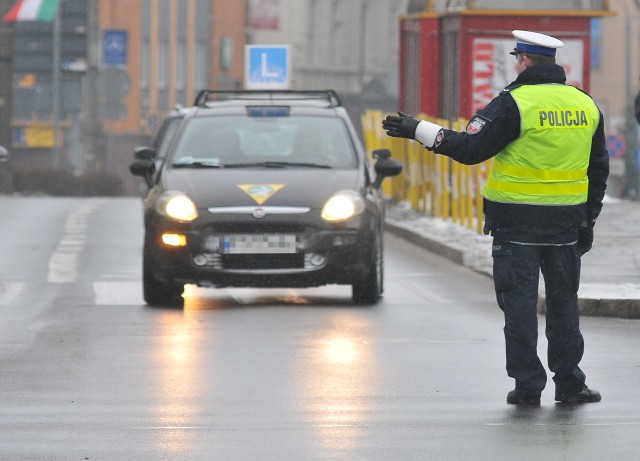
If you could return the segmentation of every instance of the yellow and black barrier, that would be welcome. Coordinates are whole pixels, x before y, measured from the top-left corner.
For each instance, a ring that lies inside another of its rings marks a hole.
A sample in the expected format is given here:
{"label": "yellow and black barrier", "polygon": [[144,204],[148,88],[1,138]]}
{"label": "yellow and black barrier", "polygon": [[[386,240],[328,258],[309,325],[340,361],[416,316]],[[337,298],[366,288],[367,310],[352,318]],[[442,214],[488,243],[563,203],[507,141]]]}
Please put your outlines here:
{"label": "yellow and black barrier", "polygon": [[[382,190],[384,196],[396,201],[405,201],[411,204],[413,209],[424,214],[451,221],[459,225],[475,230],[481,234],[484,220],[481,191],[489,172],[491,160],[475,165],[463,165],[445,156],[434,154],[415,141],[387,136],[382,128],[382,121],[386,115],[383,111],[369,110],[362,115],[363,134],[366,147],[369,153],[376,149],[385,148],[390,150],[394,158],[403,164],[403,174],[385,181]],[[444,127],[463,132],[467,123],[463,118],[452,122],[419,114],[417,118],[431,121]]]}

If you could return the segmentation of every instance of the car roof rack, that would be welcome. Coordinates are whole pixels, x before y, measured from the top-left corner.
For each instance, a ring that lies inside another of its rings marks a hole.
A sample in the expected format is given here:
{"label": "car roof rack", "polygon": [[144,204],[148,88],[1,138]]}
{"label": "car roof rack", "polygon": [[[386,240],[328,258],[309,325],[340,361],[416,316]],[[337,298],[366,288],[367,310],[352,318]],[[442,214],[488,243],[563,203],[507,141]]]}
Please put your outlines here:
{"label": "car roof rack", "polygon": [[205,89],[198,92],[194,102],[194,106],[203,107],[207,107],[207,102],[212,102],[230,100],[265,101],[283,101],[306,100],[327,101],[333,107],[343,105],[336,91],[332,90],[307,90],[303,91],[295,90],[223,90]]}

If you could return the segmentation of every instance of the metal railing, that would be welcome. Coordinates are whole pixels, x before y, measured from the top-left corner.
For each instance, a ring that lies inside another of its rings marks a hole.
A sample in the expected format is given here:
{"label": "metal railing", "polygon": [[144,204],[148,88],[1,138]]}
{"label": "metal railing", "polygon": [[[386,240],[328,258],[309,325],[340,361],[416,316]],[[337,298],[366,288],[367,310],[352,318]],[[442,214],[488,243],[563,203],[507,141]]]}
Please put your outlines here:
{"label": "metal railing", "polygon": [[[414,210],[428,215],[451,221],[459,225],[475,230],[481,235],[484,221],[481,191],[490,170],[491,160],[475,165],[463,165],[445,156],[434,154],[415,141],[389,137],[382,129],[381,124],[386,114],[381,111],[369,110],[362,115],[362,122],[364,141],[369,152],[381,148],[387,148],[392,152],[392,156],[403,164],[403,174],[386,180],[383,184],[383,195],[391,200],[408,202]],[[420,114],[416,118],[432,121],[444,127],[463,132],[468,120],[460,119],[450,123],[446,120],[438,119]]]}

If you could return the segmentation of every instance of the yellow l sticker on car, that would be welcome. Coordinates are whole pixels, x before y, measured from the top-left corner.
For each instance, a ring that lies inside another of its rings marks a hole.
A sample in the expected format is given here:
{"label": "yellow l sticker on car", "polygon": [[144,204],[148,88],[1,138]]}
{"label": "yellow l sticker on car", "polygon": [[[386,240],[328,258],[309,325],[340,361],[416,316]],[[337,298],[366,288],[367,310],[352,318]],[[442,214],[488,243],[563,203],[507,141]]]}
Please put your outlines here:
{"label": "yellow l sticker on car", "polygon": [[240,184],[236,186],[245,192],[259,204],[257,205],[261,205],[268,200],[271,196],[284,187],[284,185],[280,184]]}

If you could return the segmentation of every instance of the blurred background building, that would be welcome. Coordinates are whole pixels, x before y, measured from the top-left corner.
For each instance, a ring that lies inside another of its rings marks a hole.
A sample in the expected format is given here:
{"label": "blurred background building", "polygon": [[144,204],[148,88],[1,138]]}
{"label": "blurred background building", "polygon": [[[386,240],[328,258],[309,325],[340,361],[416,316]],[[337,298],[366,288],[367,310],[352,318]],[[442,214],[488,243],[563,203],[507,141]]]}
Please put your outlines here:
{"label": "blurred background building", "polygon": [[606,117],[607,124],[606,130],[611,161],[611,175],[608,184],[608,193],[617,197],[625,197],[636,200],[640,199],[639,177],[640,173],[639,164],[640,149],[639,128],[633,112],[634,99],[640,90],[640,0],[608,0],[609,8],[615,15],[594,22],[592,29],[592,39],[593,47],[591,71],[591,92]]}
{"label": "blurred background building", "polygon": [[[259,44],[287,44],[291,47],[292,87],[318,89],[329,88],[337,90],[357,125],[362,110],[374,107],[392,111],[398,107],[399,17],[408,13],[412,2],[404,0],[256,0],[250,3],[248,27],[248,42]],[[420,11],[425,5],[417,7],[415,11]],[[260,5],[272,5],[261,9]],[[269,13],[273,17],[266,21]]]}
{"label": "blurred background building", "polygon": [[[137,192],[136,180],[126,170],[135,146],[148,143],[162,118],[177,105],[190,105],[199,88],[236,89],[245,86],[245,44],[287,45],[290,51],[291,89],[334,89],[340,93],[356,124],[362,111],[371,108],[393,111],[399,107],[399,17],[410,15],[445,15],[466,10],[471,3],[464,0],[61,0],[58,34],[55,23],[35,22],[0,23],[0,144],[10,148],[12,164],[20,168],[62,168],[78,175],[97,171],[116,175],[123,180],[125,194]],[[579,0],[551,1],[511,0],[508,8],[530,11],[544,18],[545,14],[581,14],[586,11],[608,11],[612,14],[591,19],[590,91],[607,117],[614,176],[610,189],[615,195],[638,196],[638,129],[630,107],[640,87],[640,0]],[[504,8],[505,2],[497,0],[474,0],[473,7]],[[0,0],[0,15],[4,16],[16,0]]]}
{"label": "blurred background building", "polygon": [[[105,172],[122,178],[125,193],[135,193],[137,180],[130,175],[127,168],[135,146],[148,143],[163,117],[177,105],[189,105],[200,88],[238,88],[242,86],[244,45],[246,41],[247,0],[228,2],[209,0],[60,0],[58,22],[27,21],[10,23],[0,21],[0,77],[0,108],[0,144],[10,148],[10,162],[17,168],[46,168],[67,170],[79,175],[91,172]],[[15,4],[15,0],[0,0],[0,13],[2,17]]]}

